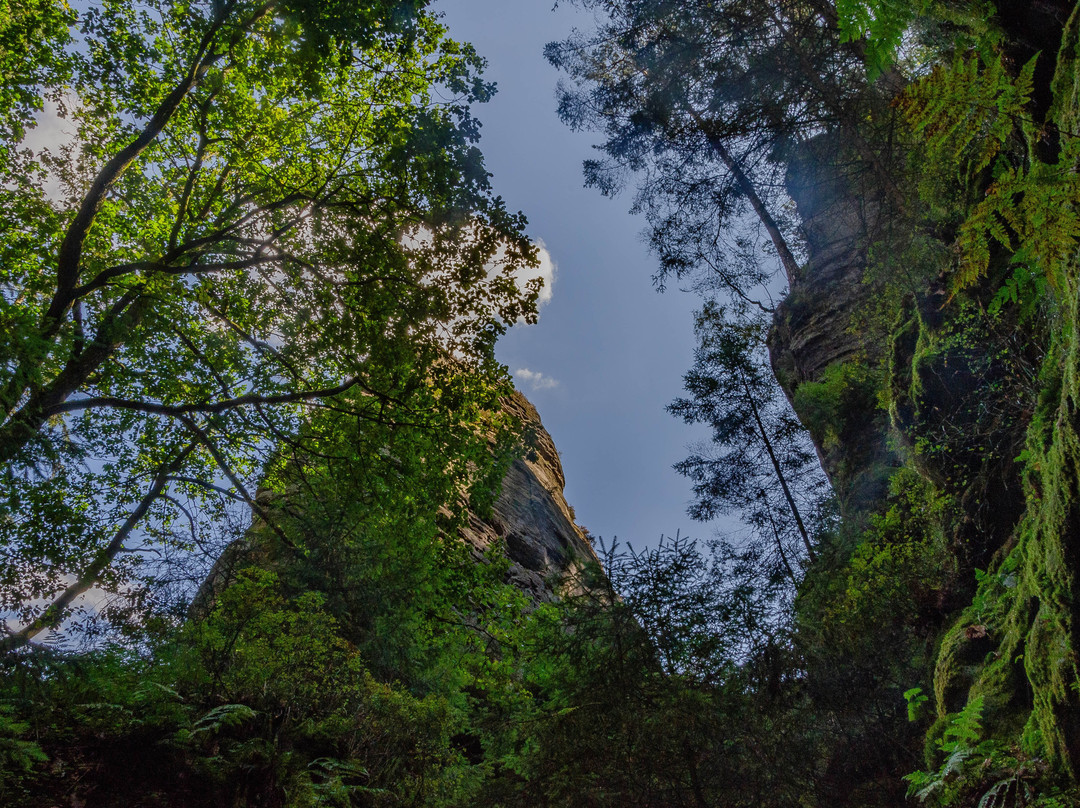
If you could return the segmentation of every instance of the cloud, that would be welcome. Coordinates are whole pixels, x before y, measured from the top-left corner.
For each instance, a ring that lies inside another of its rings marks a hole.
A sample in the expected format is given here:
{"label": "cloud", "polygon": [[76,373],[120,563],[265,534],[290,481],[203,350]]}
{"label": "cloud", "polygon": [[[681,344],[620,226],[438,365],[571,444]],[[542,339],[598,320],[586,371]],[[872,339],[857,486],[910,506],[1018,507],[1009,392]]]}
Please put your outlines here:
{"label": "cloud", "polygon": [[[543,285],[540,290],[537,302],[537,310],[541,309],[551,301],[557,273],[557,265],[541,239],[535,237],[534,242],[538,248],[539,265],[535,267],[524,267],[515,274],[520,285],[539,277],[543,280]],[[518,325],[524,323],[523,319],[518,321]]]}
{"label": "cloud", "polygon": [[[532,238],[533,243],[538,247],[538,265],[534,267],[519,267],[512,275],[521,289],[530,281],[539,278],[543,281],[537,300],[537,310],[541,309],[551,301],[558,268],[542,239]],[[422,226],[403,234],[401,243],[406,249],[420,250],[432,244],[433,236],[430,230]],[[505,266],[507,259],[507,252],[505,246],[500,246],[490,262],[486,266],[488,280],[493,279]],[[525,318],[519,318],[516,325],[525,324]]]}
{"label": "cloud", "polygon": [[520,368],[513,372],[515,379],[520,383],[524,383],[528,385],[530,390],[534,392],[544,390],[556,388],[560,385],[559,381],[543,374],[526,368]]}
{"label": "cloud", "polygon": [[[65,147],[74,143],[76,139],[76,124],[60,114],[61,106],[54,100],[45,100],[43,109],[35,115],[36,125],[27,131],[21,145],[32,149],[37,157],[41,157],[42,152],[48,152],[57,157],[61,157]],[[63,189],[59,177],[50,169],[43,184],[44,195],[52,201],[63,202]],[[62,104],[69,110],[78,107],[78,97],[72,94],[67,94]]]}
{"label": "cloud", "polygon": [[542,240],[536,239],[536,243],[539,249],[540,266],[531,270],[532,274],[526,277],[542,277],[544,285],[540,293],[538,301],[538,307],[544,306],[552,300],[553,291],[557,270],[557,266]]}

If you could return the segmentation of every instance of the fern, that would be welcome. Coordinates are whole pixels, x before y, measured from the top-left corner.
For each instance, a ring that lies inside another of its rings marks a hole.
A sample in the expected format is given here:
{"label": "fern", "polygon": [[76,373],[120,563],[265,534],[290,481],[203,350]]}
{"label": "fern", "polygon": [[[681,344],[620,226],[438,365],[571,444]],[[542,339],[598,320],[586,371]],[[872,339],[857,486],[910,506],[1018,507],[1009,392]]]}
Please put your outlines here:
{"label": "fern", "polygon": [[940,768],[933,772],[916,771],[904,777],[909,784],[907,795],[924,802],[950,781],[963,777],[965,765],[971,757],[992,753],[994,748],[992,742],[978,743],[982,733],[981,718],[983,700],[981,696],[970,700],[965,708],[952,719],[938,744],[938,748],[947,755]]}
{"label": "fern", "polygon": [[[1040,297],[1045,285],[1060,291],[1066,266],[1077,250],[1080,225],[1080,176],[1074,168],[1080,163],[1080,139],[1064,137],[1058,161],[1052,165],[1027,156],[1026,147],[1041,136],[1027,113],[1037,56],[1028,61],[1013,78],[998,55],[987,49],[958,54],[949,66],[939,66],[905,93],[900,103],[907,126],[924,141],[921,159],[928,165],[944,167],[944,174],[977,198],[962,214],[954,246],[956,262],[953,278],[953,292],[969,287],[986,274],[996,245],[1018,269],[999,294],[995,307],[1014,301],[1029,309],[1028,292]],[[935,202],[940,196],[941,174],[925,173],[919,189],[925,201]],[[1029,282],[1020,274],[1033,267],[1040,279]]]}
{"label": "fern", "polygon": [[387,789],[368,787],[355,781],[367,781],[370,776],[368,769],[353,761],[324,757],[312,761],[308,765],[307,787],[310,788],[316,804],[323,805],[354,805],[359,794],[388,795]]}
{"label": "fern", "polygon": [[1080,160],[1080,140],[1068,139],[1063,145],[1061,157],[1055,166],[1035,161],[1029,170],[1010,168],[1003,170],[961,226],[957,244],[960,259],[954,285],[958,290],[970,285],[988,269],[991,243],[996,242],[1013,253],[1013,264],[1038,267],[1046,281],[1056,291],[1062,288],[1062,276],[1078,245],[1077,234],[1080,230],[1080,177],[1073,168]]}
{"label": "fern", "polygon": [[1029,805],[1033,795],[1031,788],[1020,779],[1020,773],[1018,772],[997,782],[985,793],[977,804],[976,808],[1005,808],[1008,795],[1012,791],[1014,796],[1013,805]]}
{"label": "fern", "polygon": [[195,722],[190,730],[182,729],[176,734],[176,740],[181,743],[189,743],[195,740],[200,733],[205,733],[209,736],[213,736],[226,729],[239,727],[257,715],[256,711],[244,704],[224,704],[210,710]]}
{"label": "fern", "polygon": [[949,726],[944,732],[940,747],[943,751],[954,752],[959,749],[971,747],[978,742],[982,732],[981,719],[983,700],[980,696],[969,701],[963,710],[951,721]]}
{"label": "fern", "polygon": [[13,718],[14,710],[10,705],[2,704],[0,708],[0,795],[4,794],[6,786],[11,786],[39,765],[47,762],[48,758],[37,743],[31,740],[23,740],[28,733],[29,725]]}
{"label": "fern", "polygon": [[867,74],[871,81],[876,78],[891,66],[905,33],[916,16],[928,10],[930,3],[926,0],[911,1],[907,0],[837,0],[835,5],[842,42],[860,40],[864,43]]}
{"label": "fern", "polygon": [[1025,121],[1024,112],[1033,90],[1034,58],[1024,65],[1015,79],[1009,76],[1000,58],[986,59],[975,51],[957,55],[950,66],[939,66],[905,92],[900,102],[905,119],[915,134],[924,137],[930,164],[947,166],[966,182],[992,164],[1018,123]]}
{"label": "fern", "polygon": [[903,695],[907,703],[907,707],[908,721],[913,722],[919,720],[923,707],[928,700],[928,696],[924,694],[921,687],[914,687],[904,692]]}
{"label": "fern", "polygon": [[1020,320],[1025,321],[1031,317],[1045,293],[1047,284],[1045,276],[1027,264],[1019,264],[1014,267],[1013,275],[1005,281],[988,306],[988,312],[995,316],[1006,304],[1018,307]]}

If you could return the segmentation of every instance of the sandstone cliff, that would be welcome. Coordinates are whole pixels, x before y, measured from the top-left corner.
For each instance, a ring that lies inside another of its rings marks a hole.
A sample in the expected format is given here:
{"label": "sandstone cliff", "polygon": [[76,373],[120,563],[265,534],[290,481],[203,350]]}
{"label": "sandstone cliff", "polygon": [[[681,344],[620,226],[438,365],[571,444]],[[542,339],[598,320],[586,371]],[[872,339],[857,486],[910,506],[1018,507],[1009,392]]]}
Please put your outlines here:
{"label": "sandstone cliff", "polygon": [[586,563],[598,560],[585,530],[575,523],[574,515],[564,496],[565,479],[558,452],[550,435],[544,428],[535,407],[519,392],[505,403],[506,409],[525,424],[532,447],[525,459],[515,459],[504,477],[500,494],[488,519],[471,512],[461,535],[480,553],[497,540],[501,540],[511,564],[509,580],[537,600],[550,600],[556,592],[558,582],[565,579],[571,582]]}
{"label": "sandstone cliff", "polygon": [[[837,149],[827,136],[808,143],[799,158],[791,162],[786,185],[800,216],[809,259],[776,312],[769,340],[770,357],[778,382],[811,432],[823,468],[847,513],[883,496],[888,475],[899,464],[886,439],[889,417],[878,407],[873,380],[883,360],[883,347],[860,323],[878,290],[867,278],[868,246],[875,238],[881,216],[880,208],[860,186],[860,180],[838,167]],[[804,394],[816,385],[831,401],[831,423],[817,423],[798,399],[805,384]]]}
{"label": "sandstone cliff", "polygon": [[[578,574],[587,564],[598,560],[585,529],[575,524],[573,512],[564,497],[565,478],[557,450],[536,409],[522,394],[516,392],[504,401],[504,408],[523,424],[528,448],[525,458],[514,459],[505,475],[499,494],[487,516],[482,516],[474,510],[469,511],[459,537],[469,544],[478,563],[493,543],[500,542],[511,565],[506,579],[538,602],[550,601],[556,596],[563,581],[573,588]],[[258,541],[251,538],[258,533],[253,528],[247,536],[231,544],[216,562],[191,603],[192,615],[205,614],[217,595],[241,568],[254,564],[274,564]],[[266,504],[276,499],[274,492],[262,491],[258,498]]]}

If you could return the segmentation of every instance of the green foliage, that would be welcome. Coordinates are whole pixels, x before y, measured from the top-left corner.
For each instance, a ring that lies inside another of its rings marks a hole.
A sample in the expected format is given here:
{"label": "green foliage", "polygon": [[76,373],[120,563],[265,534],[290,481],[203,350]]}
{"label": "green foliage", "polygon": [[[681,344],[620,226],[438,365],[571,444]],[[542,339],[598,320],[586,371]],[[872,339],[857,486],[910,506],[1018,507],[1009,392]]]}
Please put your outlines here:
{"label": "green foliage", "polygon": [[[1066,287],[1075,245],[1075,161],[1061,137],[1065,160],[1051,167],[1042,161],[1055,142],[1033,123],[1033,101],[1046,91],[1040,63],[1011,37],[1024,35],[1011,10],[981,3],[917,4],[847,2],[813,7],[803,20],[789,5],[594,3],[611,15],[597,34],[549,47],[548,56],[577,82],[562,95],[561,112],[570,124],[604,131],[607,162],[589,163],[586,179],[609,193],[638,171],[638,207],[651,217],[653,245],[661,259],[661,276],[699,271],[731,296],[730,310],[744,312],[755,305],[740,264],[716,247],[737,239],[723,224],[747,210],[729,197],[741,167],[751,165],[740,197],[780,185],[773,166],[785,161],[792,195],[804,213],[811,263],[788,276],[795,291],[781,310],[775,340],[798,339],[801,351],[784,381],[819,450],[839,450],[852,424],[880,403],[890,408],[904,468],[887,496],[817,537],[795,602],[796,636],[810,701],[841,730],[821,734],[823,780],[865,785],[838,798],[852,805],[913,764],[922,727],[905,726],[902,694],[915,681],[928,686],[941,633],[970,595],[970,564],[984,565],[1006,540],[1025,507],[1014,463],[1037,398],[1050,395],[1034,373],[1045,354],[1045,327],[1055,316],[1042,291]],[[677,414],[714,425],[714,443],[681,465],[697,485],[699,514],[718,513],[759,482],[740,472],[748,418],[730,390],[751,363],[733,328],[715,328],[687,380],[689,395],[675,404]],[[815,364],[825,323],[842,304],[822,299],[820,311],[805,305],[816,283],[827,284],[859,260],[841,257],[850,228],[853,255],[876,244],[868,280],[871,311],[850,324],[858,333],[895,334],[888,389],[881,382],[877,340],[863,339],[864,354],[822,372]],[[989,733],[1009,733],[1003,702],[1025,698],[1015,675],[1023,648],[989,661],[989,637],[963,647],[980,659],[952,660],[965,670],[982,670]],[[903,79],[897,69],[871,87],[861,82],[886,70],[901,43],[912,84],[893,104],[883,103]],[[984,784],[984,805],[1026,794],[1002,763],[1000,779]],[[849,228],[830,221],[829,195],[858,200]],[[1062,611],[1036,632],[1044,648],[1069,627]],[[990,624],[971,620],[946,632],[941,660],[966,629],[992,632]],[[1059,605],[1072,585],[1062,581],[1032,597]],[[752,205],[766,230],[771,196]],[[1012,601],[996,592],[987,614],[1007,610]],[[1056,689],[1069,676],[1042,662]],[[735,142],[741,159],[723,161],[722,147]],[[894,758],[879,750],[882,736],[899,748]],[[1075,92],[1075,70],[1054,82]],[[1071,555],[1051,543],[1055,566]],[[1069,485],[1056,482],[1056,496],[1072,500]],[[1029,335],[1016,327],[1043,313]],[[1062,671],[1075,667],[1058,653]]]}
{"label": "green foliage", "polygon": [[[807,696],[817,715],[833,729],[821,732],[819,739],[832,779],[863,786],[857,793],[830,797],[854,804],[893,804],[903,796],[897,789],[899,774],[912,768],[908,750],[917,747],[926,728],[920,713],[930,679],[942,601],[955,585],[955,566],[944,537],[954,506],[927,481],[908,467],[894,472],[885,504],[878,502],[860,527],[846,520],[820,543],[820,562],[811,566],[794,602],[794,639],[806,671]],[[895,742],[887,746],[878,742],[884,732]],[[867,770],[882,772],[868,785]]]}
{"label": "green foliage", "polygon": [[842,567],[828,572],[832,593],[819,618],[846,634],[858,635],[860,631],[893,632],[900,626],[913,627],[948,585],[953,572],[946,552],[944,535],[953,506],[949,499],[937,492],[929,482],[910,469],[897,470],[891,479],[887,507],[883,513],[871,515],[868,527]]}
{"label": "green foliage", "polygon": [[1034,59],[1030,60],[1014,77],[1009,74],[997,54],[958,53],[950,65],[940,65],[906,91],[902,104],[905,117],[914,133],[922,136],[927,150],[926,155],[938,171],[954,171],[961,180],[970,180],[993,163],[1021,121],[1033,89]]}
{"label": "green foliage", "polygon": [[49,761],[38,743],[24,738],[30,727],[28,723],[18,721],[12,717],[13,709],[11,705],[0,703],[0,796],[6,796],[11,800],[20,790],[20,784],[34,768]]}
{"label": "green foliage", "polygon": [[696,316],[695,331],[698,341],[693,367],[683,378],[688,397],[676,399],[667,409],[689,424],[700,423],[712,428],[711,443],[692,446],[693,453],[674,468],[692,481],[696,502],[687,510],[693,518],[704,521],[726,513],[736,513],[755,530],[761,545],[772,547],[774,568],[794,581],[799,558],[804,554],[812,560],[815,554],[810,541],[809,515],[824,497],[824,482],[804,428],[793,412],[767,366],[765,342],[768,324],[763,318],[741,317],[711,299]]}
{"label": "green foliage", "polygon": [[189,742],[197,733],[207,733],[212,736],[223,730],[237,728],[256,716],[257,712],[248,706],[241,704],[224,704],[212,709],[193,723],[191,730],[186,731],[182,730],[176,739],[181,743]]}
{"label": "green foliage", "polygon": [[[1009,469],[1022,446],[1023,434],[1040,385],[1036,376],[1037,348],[1015,331],[1017,312],[991,314],[978,301],[957,300],[946,313],[914,314],[898,328],[891,372],[890,405],[893,422],[906,446],[914,450],[912,460],[921,471],[953,495],[978,485],[982,491],[995,484]],[[999,503],[1003,514],[1011,501],[1017,509],[1023,506],[1018,490],[1010,487]]]}
{"label": "green foliage", "polygon": [[908,797],[914,797],[924,803],[933,796],[942,804],[948,804],[949,796],[939,795],[938,791],[947,791],[952,782],[963,777],[965,768],[970,758],[976,758],[979,764],[996,750],[996,745],[991,741],[980,742],[982,731],[980,720],[982,709],[982,699],[976,698],[968,703],[963,710],[952,718],[945,729],[938,746],[945,759],[938,770],[933,772],[918,771],[904,777],[909,782]]}
{"label": "green foliage", "polygon": [[904,692],[903,696],[907,704],[908,720],[912,722],[918,721],[921,717],[924,705],[928,702],[929,698],[920,687],[915,687]]}
{"label": "green foliage", "polygon": [[988,312],[993,315],[1000,313],[1007,305],[1017,307],[1019,321],[1029,321],[1044,300],[1047,292],[1046,278],[1043,274],[1026,265],[1016,265],[1012,276],[1008,278],[995,295],[988,306]]}
{"label": "green foliage", "polygon": [[534,698],[521,726],[514,752],[506,758],[522,781],[510,792],[491,791],[513,806],[578,806],[584,797],[597,806],[664,806],[676,804],[786,805],[809,787],[811,753],[808,738],[791,733],[802,718],[782,684],[797,662],[775,618],[774,600],[759,588],[760,578],[718,546],[707,548],[678,537],[639,553],[609,548],[604,565],[611,579],[540,610],[526,641],[533,650],[523,671]]}
{"label": "green foliage", "polygon": [[[385,426],[407,423],[475,435],[492,399],[508,389],[507,371],[494,360],[494,341],[508,323],[533,317],[538,286],[517,282],[516,272],[537,260],[520,215],[510,214],[490,190],[469,105],[491,96],[474,50],[452,41],[422,3],[328,4],[294,0],[268,3],[152,0],[136,9],[118,2],[89,3],[76,13],[50,2],[5,4],[12,41],[42,40],[23,54],[0,53],[22,78],[0,97],[0,148],[17,151],[28,116],[48,99],[57,100],[72,141],[43,146],[0,168],[0,400],[7,417],[0,429],[0,543],[6,548],[0,573],[0,605],[24,626],[0,645],[11,649],[72,617],[88,621],[94,616],[78,598],[91,589],[117,596],[95,614],[133,628],[146,624],[146,604],[166,595],[149,584],[178,575],[140,564],[137,553],[190,559],[190,549],[223,545],[222,529],[240,502],[260,512],[254,493],[277,443],[293,441],[316,410],[329,405],[342,417]],[[80,46],[64,49],[69,27]]]}
{"label": "green foliage", "polygon": [[921,803],[945,806],[961,804],[985,808],[1003,808],[1014,805],[1061,806],[1072,804],[1070,797],[1048,779],[1045,762],[991,738],[986,738],[987,731],[981,720],[983,701],[980,695],[971,699],[960,712],[948,716],[940,724],[943,728],[935,743],[937,757],[942,761],[936,770],[914,772],[903,778],[909,782],[908,796],[918,799]]}
{"label": "green foliage", "polygon": [[[1037,156],[1036,144],[1044,137],[1031,117],[1030,106],[1036,60],[1047,55],[1033,57],[1013,74],[1006,68],[1003,53],[987,44],[978,52],[957,53],[950,65],[940,65],[905,92],[903,103],[904,117],[921,144],[916,156],[920,163],[935,166],[933,171],[923,172],[920,187],[923,199],[934,206],[960,205],[939,213],[949,227],[956,226],[955,249],[958,257],[952,280],[954,292],[971,286],[989,270],[995,250],[1004,251],[1016,270],[996,300],[998,309],[1006,301],[1026,300],[1025,311],[1033,306],[1045,284],[1060,290],[1062,269],[1074,254],[1078,224],[1075,201],[1079,193],[1075,172],[1068,168],[1077,162],[1080,146],[1072,135],[1063,136],[1055,162],[1046,162]],[[1028,282],[1032,268],[1037,268],[1038,279]]]}
{"label": "green foliage", "polygon": [[[1074,138],[1064,136],[1051,164],[1032,151],[1027,162],[1013,158],[1009,168],[990,178],[985,198],[975,200],[971,232],[1005,255],[1016,267],[991,303],[1003,320],[1015,302],[1020,315],[1038,305],[1049,312],[1042,366],[1030,397],[1032,413],[1023,450],[1012,452],[1023,465],[1026,510],[1006,549],[978,578],[978,587],[970,608],[959,617],[943,641],[936,678],[939,711],[954,709],[958,699],[979,697],[983,701],[987,728],[1001,742],[1015,746],[1018,762],[981,778],[973,776],[957,800],[980,794],[987,804],[1022,795],[1024,778],[1040,784],[1048,804],[1061,801],[1051,786],[1072,783],[1072,746],[1063,717],[1076,708],[1071,683],[1076,677],[1071,609],[1075,598],[1073,577],[1065,558],[1070,551],[1077,487],[1077,438],[1067,413],[1075,407],[1076,325],[1075,291],[1077,274],[1073,234],[1055,230],[1060,225],[1070,229],[1077,195],[1070,188],[1075,160]],[[1069,42],[1075,41],[1076,15],[1068,24],[1056,76],[1052,126],[1068,118],[1075,110],[1075,98],[1066,91],[1076,66]],[[995,234],[988,215],[1006,224]],[[1040,770],[1038,760],[1047,761],[1049,773]]]}
{"label": "green foliage", "polygon": [[461,759],[449,742],[461,719],[443,694],[414,695],[399,685],[375,681],[360,654],[340,637],[337,621],[325,611],[323,596],[310,592],[286,602],[279,593],[278,580],[272,573],[250,571],[224,591],[209,618],[190,627],[183,641],[200,660],[184,689],[212,703],[222,701],[175,735],[175,742],[190,749],[194,764],[224,793],[251,800],[266,789],[285,789],[291,805],[317,804],[328,793],[337,793],[343,806],[361,799],[388,805],[408,793],[433,806],[447,803],[464,784]]}
{"label": "green foliage", "polygon": [[957,287],[969,285],[989,267],[992,245],[997,244],[1011,253],[1013,263],[1022,268],[1039,267],[1041,276],[1038,285],[1047,284],[1060,295],[1069,263],[1073,259],[1077,244],[1076,229],[1080,221],[1076,201],[1080,193],[1080,181],[1068,167],[1075,165],[1080,156],[1080,140],[1069,136],[1063,142],[1059,161],[1052,166],[1037,160],[1028,167],[1002,166],[983,198],[973,209],[962,225],[957,243],[963,257],[956,278]]}
{"label": "green foliage", "polygon": [[862,414],[868,407],[872,408],[878,383],[865,363],[853,361],[833,364],[824,369],[819,380],[804,382],[797,387],[793,399],[793,405],[800,418],[810,432],[816,445],[827,451],[836,450],[846,432],[847,418]]}
{"label": "green foliage", "polygon": [[45,100],[59,101],[56,89],[69,79],[74,60],[68,51],[71,45],[70,26],[76,16],[65,0],[4,0],[0,5],[0,148],[7,172],[28,171],[35,174],[40,168],[34,161],[34,155],[18,148],[17,144],[34,125],[34,114],[41,111]]}
{"label": "green foliage", "polygon": [[[150,794],[162,805],[218,804],[388,806],[406,800],[433,806],[470,804],[487,770],[469,763],[458,740],[482,714],[462,693],[467,685],[478,700],[490,689],[501,700],[515,687],[512,673],[486,664],[500,654],[489,642],[497,627],[489,606],[483,619],[452,629],[434,615],[413,637],[414,657],[432,668],[430,677],[418,676],[415,669],[401,669],[401,676],[428,683],[426,690],[374,677],[358,647],[343,639],[341,625],[326,610],[326,597],[311,591],[290,598],[275,573],[251,567],[220,593],[212,611],[142,660],[118,651],[40,661],[28,656],[4,678],[4,730],[15,737],[7,746],[15,755],[5,784],[13,805],[35,806],[53,801],[90,798],[103,805],[127,805]],[[421,609],[437,609],[438,599],[417,593]],[[32,729],[39,743],[19,739]],[[505,609],[520,608],[520,594]]]}
{"label": "green foliage", "polygon": [[603,132],[602,159],[585,161],[586,183],[611,196],[633,179],[638,187],[633,209],[647,216],[649,242],[660,262],[654,279],[661,288],[670,278],[691,277],[703,287],[731,297],[732,304],[769,308],[773,276],[792,284],[799,275],[799,234],[783,191],[785,163],[803,143],[821,132],[820,122],[829,121],[842,129],[848,144],[869,149],[861,129],[878,99],[866,80],[867,64],[854,49],[842,47],[843,34],[830,3],[822,9],[778,2],[748,3],[736,0],[707,4],[630,0],[578,0],[581,6],[603,10],[595,32],[579,33],[545,48],[547,59],[570,78],[559,92],[559,114],[570,127]]}
{"label": "green foliage", "polygon": [[[0,131],[7,149],[0,220],[0,398],[4,493],[0,603],[37,631],[79,612],[63,596],[91,585],[130,597],[104,609],[129,626],[134,643],[63,656],[37,649],[7,656],[0,686],[0,794],[13,805],[519,806],[898,805],[899,773],[913,769],[936,652],[931,760],[907,782],[919,800],[969,808],[1070,804],[1071,717],[1080,706],[1073,620],[1078,479],[1075,142],[1064,132],[1052,166],[1029,118],[1036,62],[1011,72],[1000,37],[933,54],[901,101],[903,154],[918,176],[891,176],[893,111],[870,78],[888,69],[917,12],[946,25],[975,10],[848,0],[833,7],[588,1],[613,15],[598,37],[552,46],[547,53],[580,83],[560,98],[568,122],[604,129],[607,164],[590,164],[590,182],[614,191],[611,173],[644,171],[640,197],[664,276],[689,273],[715,300],[699,316],[699,354],[675,413],[714,428],[716,442],[683,464],[698,485],[700,514],[739,509],[757,530],[747,541],[700,546],[677,538],[645,552],[612,553],[553,603],[538,605],[504,583],[509,565],[496,546],[480,562],[454,537],[473,511],[484,511],[519,444],[518,427],[497,411],[507,381],[491,350],[504,324],[530,314],[537,289],[518,287],[513,272],[535,258],[521,227],[489,190],[468,105],[491,95],[474,52],[450,40],[421,3],[155,3],[146,14],[112,1],[83,9],[11,0],[0,4]],[[902,212],[894,233],[873,236],[871,333],[897,329],[887,392],[868,351],[795,386],[795,406],[821,450],[840,449],[880,397],[910,450],[885,495],[852,519],[801,519],[798,480],[814,459],[765,365],[769,274],[753,238],[715,229],[753,210],[778,246],[795,231],[782,216],[781,172],[793,148],[824,131],[844,147],[821,151],[872,186],[867,206]],[[138,577],[202,577],[169,564],[142,570],[120,550],[188,551],[224,536],[231,498],[256,511],[185,619],[149,604]],[[29,156],[18,143],[34,109],[60,99],[79,136],[68,148]],[[1058,130],[1075,131],[1075,65],[1055,77]],[[1021,464],[1027,510],[1005,550],[977,543],[1004,540]],[[955,244],[954,297],[937,281]],[[981,552],[973,595],[964,565]],[[61,193],[45,194],[45,171],[60,179]]]}
{"label": "green foliage", "polygon": [[890,228],[889,237],[880,239],[869,246],[868,261],[863,280],[869,291],[864,309],[856,314],[850,328],[857,333],[866,334],[869,345],[885,345],[893,336],[899,314],[903,312],[908,301],[923,295],[937,283],[943,269],[949,265],[951,256],[949,245],[938,236],[925,232]]}
{"label": "green foliage", "polygon": [[835,5],[842,42],[863,41],[866,52],[866,68],[869,80],[874,80],[891,67],[904,34],[917,15],[928,10],[930,3],[926,0],[920,4],[890,0],[838,0]]}

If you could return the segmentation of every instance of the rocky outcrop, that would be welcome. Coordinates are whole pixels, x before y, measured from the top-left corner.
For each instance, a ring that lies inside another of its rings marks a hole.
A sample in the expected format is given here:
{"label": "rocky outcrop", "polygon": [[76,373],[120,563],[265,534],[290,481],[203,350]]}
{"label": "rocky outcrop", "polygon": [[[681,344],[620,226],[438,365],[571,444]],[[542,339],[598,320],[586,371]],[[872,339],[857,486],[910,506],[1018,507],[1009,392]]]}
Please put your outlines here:
{"label": "rocky outcrop", "polygon": [[819,380],[828,365],[867,355],[868,346],[862,335],[852,328],[854,315],[865,306],[872,290],[865,281],[868,239],[874,228],[877,212],[876,207],[854,192],[846,180],[821,153],[825,144],[809,144],[799,158],[793,161],[788,172],[786,185],[803,224],[803,234],[809,259],[776,312],[769,346],[775,373],[789,395],[803,382]]}
{"label": "rocky outcrop", "polygon": [[[574,592],[581,570],[589,563],[598,561],[585,529],[575,523],[573,511],[564,498],[565,478],[557,450],[550,435],[544,428],[536,409],[522,394],[515,392],[502,406],[523,424],[529,449],[525,457],[514,460],[505,475],[499,494],[488,515],[482,516],[474,510],[469,511],[459,534],[461,539],[469,544],[479,564],[492,545],[500,544],[510,563],[506,580],[525,592],[536,602],[552,601],[564,585]],[[252,528],[247,535],[229,545],[216,562],[192,602],[192,615],[206,614],[218,594],[240,569],[255,564],[274,564],[256,538],[258,532]],[[266,507],[276,496],[264,490],[258,497]]]}
{"label": "rocky outcrop", "polygon": [[573,511],[564,498],[565,478],[557,450],[551,437],[544,428],[535,407],[519,392],[505,402],[506,409],[526,424],[532,448],[524,459],[515,459],[504,477],[500,494],[487,519],[470,512],[467,525],[460,533],[480,554],[497,541],[501,542],[511,563],[508,580],[539,601],[551,600],[563,580],[572,588],[580,570],[588,563],[598,560],[585,530],[576,524]]}
{"label": "rocky outcrop", "polygon": [[[788,169],[787,188],[800,214],[809,259],[783,302],[777,307],[768,343],[774,373],[804,424],[810,429],[822,466],[847,513],[882,496],[890,472],[898,461],[887,446],[888,416],[877,407],[874,378],[885,351],[859,324],[876,290],[867,280],[868,246],[873,240],[882,211],[871,195],[859,191],[859,178],[846,175],[829,137],[809,142]],[[816,406],[806,406],[812,397]]]}

